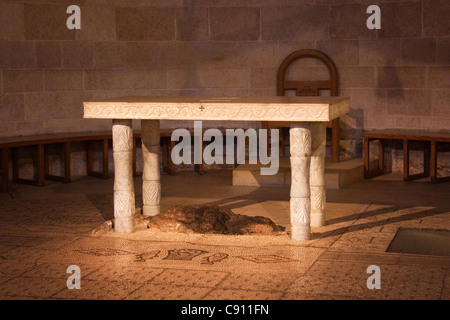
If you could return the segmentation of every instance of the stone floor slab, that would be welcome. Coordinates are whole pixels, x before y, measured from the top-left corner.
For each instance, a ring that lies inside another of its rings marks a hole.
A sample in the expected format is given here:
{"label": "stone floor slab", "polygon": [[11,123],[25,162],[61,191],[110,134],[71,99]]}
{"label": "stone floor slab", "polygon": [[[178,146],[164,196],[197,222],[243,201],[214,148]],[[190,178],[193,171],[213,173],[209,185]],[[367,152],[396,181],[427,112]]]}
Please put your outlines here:
{"label": "stone floor slab", "polygon": [[127,296],[126,299],[135,300],[195,300],[202,299],[212,290],[211,287],[201,287],[185,286],[165,284],[155,283],[149,283],[142,286]]}
{"label": "stone floor slab", "polygon": [[279,292],[252,290],[225,289],[218,288],[210,292],[205,298],[211,300],[277,300],[281,298],[281,293]]}
{"label": "stone floor slab", "polygon": [[133,283],[121,281],[105,281],[85,280],[81,280],[81,289],[69,289],[66,287],[51,296],[52,299],[86,300],[90,300],[94,299],[99,300],[120,300],[126,297],[132,292],[138,289],[142,284]]}
{"label": "stone floor slab", "polygon": [[2,288],[2,292],[1,296],[14,297],[24,297],[22,296],[38,299],[45,299],[50,297],[57,292],[65,288],[67,288],[65,279],[44,278],[24,277],[15,277],[1,284]]}

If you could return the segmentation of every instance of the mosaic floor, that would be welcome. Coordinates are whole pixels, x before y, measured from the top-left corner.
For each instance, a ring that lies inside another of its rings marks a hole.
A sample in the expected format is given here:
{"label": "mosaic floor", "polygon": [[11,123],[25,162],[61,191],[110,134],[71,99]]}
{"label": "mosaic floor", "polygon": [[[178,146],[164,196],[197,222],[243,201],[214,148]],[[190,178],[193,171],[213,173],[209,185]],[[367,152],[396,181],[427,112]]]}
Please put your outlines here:
{"label": "mosaic floor", "polygon": [[[423,181],[412,182],[372,180],[356,184],[342,190],[327,190],[327,225],[313,230],[313,240],[299,243],[291,241],[288,235],[270,236],[234,236],[168,233],[141,231],[129,235],[110,233],[92,236],[90,231],[112,217],[112,178],[106,181],[83,177],[68,185],[49,182],[45,188],[14,185],[11,194],[0,194],[0,299],[450,299],[450,257],[386,252],[399,227],[450,229],[450,184],[432,185]],[[176,176],[162,175],[163,209],[177,204],[214,203],[226,206],[240,214],[267,216],[280,225],[289,226],[289,190],[284,188],[231,187],[231,171],[211,171],[202,176],[187,171]],[[371,265],[379,265],[381,273],[381,289],[367,289],[367,268]],[[66,270],[72,265],[79,266],[81,274],[81,289],[67,289],[67,281],[70,275]],[[136,177],[137,205],[141,202],[139,194],[140,179]]]}

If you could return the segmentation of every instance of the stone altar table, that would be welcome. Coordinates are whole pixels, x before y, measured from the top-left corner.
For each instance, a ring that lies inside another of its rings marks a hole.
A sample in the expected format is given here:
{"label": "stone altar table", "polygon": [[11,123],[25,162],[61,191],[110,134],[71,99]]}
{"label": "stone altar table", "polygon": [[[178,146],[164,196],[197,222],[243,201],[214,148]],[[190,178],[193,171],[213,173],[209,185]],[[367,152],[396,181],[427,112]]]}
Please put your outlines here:
{"label": "stone altar table", "polygon": [[292,239],[300,241],[310,239],[310,227],[318,227],[325,224],[325,178],[324,174],[326,134],[326,122],[347,114],[350,109],[350,99],[346,97],[288,97],[284,96],[262,97],[174,97],[151,96],[149,97],[129,97],[109,99],[100,101],[84,102],[84,118],[103,119],[112,119],[114,167],[115,167],[114,200],[115,232],[134,232],[135,197],[132,171],[133,147],[132,119],[141,119],[142,152],[144,161],[143,174],[143,215],[159,215],[160,209],[161,189],[159,163],[159,120],[169,120],[272,121],[290,121],[291,186],[290,193],[290,215]]}

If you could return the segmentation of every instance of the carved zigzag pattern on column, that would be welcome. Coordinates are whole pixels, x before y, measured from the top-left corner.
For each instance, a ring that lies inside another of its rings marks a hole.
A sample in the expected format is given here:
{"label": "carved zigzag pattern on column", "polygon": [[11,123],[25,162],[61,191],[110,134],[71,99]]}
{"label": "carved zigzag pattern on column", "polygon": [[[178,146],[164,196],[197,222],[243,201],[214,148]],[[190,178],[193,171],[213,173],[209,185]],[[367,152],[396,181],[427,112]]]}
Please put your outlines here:
{"label": "carved zigzag pattern on column", "polygon": [[154,180],[152,181],[143,181],[143,199],[144,205],[157,205],[160,203],[161,193],[161,185],[159,180]]}
{"label": "carved zigzag pattern on column", "polygon": [[324,186],[311,186],[311,212],[323,212],[325,209],[325,205],[326,191]]}
{"label": "carved zigzag pattern on column", "polygon": [[134,193],[127,191],[114,191],[114,213],[115,217],[129,217],[134,215],[135,211],[134,204],[135,204]]}
{"label": "carved zigzag pattern on column", "polygon": [[116,151],[129,151],[133,150],[132,130],[126,127],[119,127],[117,126],[113,128],[113,150]]}

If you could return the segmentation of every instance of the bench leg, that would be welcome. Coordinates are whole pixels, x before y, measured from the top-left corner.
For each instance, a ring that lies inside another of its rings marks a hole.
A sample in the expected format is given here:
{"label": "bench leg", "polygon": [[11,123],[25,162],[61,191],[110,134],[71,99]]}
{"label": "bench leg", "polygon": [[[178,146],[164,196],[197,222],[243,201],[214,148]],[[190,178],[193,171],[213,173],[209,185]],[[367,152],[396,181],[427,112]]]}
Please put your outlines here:
{"label": "bench leg", "polygon": [[168,173],[168,169],[169,159],[168,150],[167,139],[163,137],[164,138],[160,138],[160,141],[162,149],[162,160],[163,170]]}
{"label": "bench leg", "polygon": [[50,162],[49,155],[47,149],[48,149],[48,145],[44,145],[44,164],[45,178],[47,179],[65,183],[70,183],[71,179],[71,170],[70,165],[71,167],[70,150],[70,141],[69,143],[68,141],[63,143],[64,172],[63,176],[58,176],[50,174]]}
{"label": "bench leg", "polygon": [[409,140],[405,139],[403,141],[403,179],[404,181],[408,181],[410,177],[409,172]]}
{"label": "bench leg", "polygon": [[[279,138],[279,153],[280,157],[284,157],[285,156],[285,152],[286,139],[286,135],[285,128],[279,128],[280,133]],[[267,149],[269,153],[270,151],[271,146],[270,135],[267,141],[269,145]],[[267,131],[268,134],[270,132],[270,128],[268,128]]]}
{"label": "bench leg", "polygon": [[175,175],[176,167],[175,163],[171,160],[171,157],[172,151],[175,146],[176,142],[174,141],[170,141],[169,156],[169,171],[170,175]]}
{"label": "bench leg", "polygon": [[1,191],[4,192],[8,192],[9,176],[9,160],[8,153],[9,149],[7,148],[3,148],[1,152],[2,161],[1,159],[2,165],[2,180]]}
{"label": "bench leg", "polygon": [[409,149],[410,141],[404,138],[403,143],[403,155],[404,159],[403,170],[403,177],[404,181],[409,181],[413,180],[420,179],[427,177],[430,175],[430,151],[427,145],[424,148],[424,155],[423,159],[424,165],[424,169],[422,173],[414,174],[411,175],[409,171],[410,167],[409,154]]}
{"label": "bench leg", "polygon": [[165,137],[161,139],[162,141],[162,150],[163,166],[163,170],[170,175],[175,175],[175,171],[176,167],[174,163],[172,162],[171,157],[171,152],[175,145],[175,141],[171,141],[171,137]]}
{"label": "bench leg", "polygon": [[19,181],[19,148],[17,147],[12,149],[12,162],[13,182],[16,183]]}
{"label": "bench leg", "polygon": [[339,119],[333,119],[332,122],[331,143],[331,152],[332,162],[335,163],[339,162],[340,149],[339,128]]}
{"label": "bench leg", "polygon": [[175,175],[176,170],[176,166],[171,159],[171,154],[176,142],[175,141],[171,141],[171,137],[165,137],[161,139],[162,141],[162,150],[163,166],[163,170],[170,175]]}
{"label": "bench leg", "polygon": [[[204,173],[204,164],[203,155],[205,147],[211,142],[204,141],[202,144],[203,149],[201,149],[202,154],[201,155],[201,163],[197,164],[194,164],[194,168],[196,172],[200,175],[203,175]],[[194,144],[195,146],[195,141]]]}
{"label": "bench leg", "polygon": [[437,142],[435,141],[431,141],[430,152],[430,171],[431,181],[432,183],[436,183],[438,182],[437,173],[437,145],[436,147]]}
{"label": "bench leg", "polygon": [[93,169],[93,144],[92,146],[93,141],[88,141],[87,144],[87,175],[92,176],[98,177],[104,179],[108,179],[109,177],[109,170],[108,165],[109,161],[109,139],[103,139],[102,142],[102,163],[103,169],[102,167],[102,172],[95,172]]}
{"label": "bench leg", "polygon": [[363,153],[364,171],[364,178],[368,179],[370,176],[369,172],[370,172],[369,168],[370,158],[370,141],[369,139],[364,137],[363,148]]}
{"label": "bench leg", "polygon": [[50,146],[46,145],[44,147],[44,159],[45,177],[51,179],[52,177],[52,175],[50,175],[50,160],[49,153],[48,149],[49,147]]}
{"label": "bench leg", "polygon": [[13,165],[13,182],[18,183],[31,185],[44,186],[45,184],[45,158],[44,145],[40,143],[37,147],[37,151],[36,168],[37,172],[36,176],[37,176],[35,180],[28,179],[24,179],[19,177],[19,147],[13,148],[13,157],[12,161]]}
{"label": "bench leg", "polygon": [[450,181],[450,176],[444,177],[438,177],[437,166],[437,160],[438,142],[436,141],[431,141],[430,156],[431,160],[430,161],[430,171],[431,181],[433,184],[437,183]]}
{"label": "bench leg", "polygon": [[87,174],[88,176],[92,175],[93,170],[92,165],[92,141],[87,141],[86,159]]}
{"label": "bench leg", "polygon": [[12,164],[13,178],[13,182],[15,183],[28,184],[28,185],[32,184],[36,185],[36,181],[25,179],[20,178],[19,171],[19,147],[16,147],[12,149]]}
{"label": "bench leg", "polygon": [[137,161],[136,152],[136,138],[133,138],[133,176],[136,177],[137,175],[137,166],[136,159]]}
{"label": "bench leg", "polygon": [[363,152],[364,164],[364,178],[368,179],[373,177],[378,176],[384,173],[384,144],[382,140],[378,138],[378,148],[379,152],[378,159],[378,164],[377,169],[372,172],[370,170],[370,142],[373,140],[369,138],[364,138],[364,148]]}
{"label": "bench leg", "polygon": [[[270,129],[269,122],[267,121],[262,121],[261,124],[261,129],[266,129],[268,133]],[[282,136],[283,134],[281,133],[279,137],[279,146],[280,148],[279,153],[280,157],[284,156],[284,155],[281,149],[282,141],[283,137]],[[266,151],[267,149],[269,153],[270,151],[270,139],[271,138],[267,139],[267,142]],[[281,130],[282,132],[282,127]]]}
{"label": "bench leg", "polygon": [[379,153],[378,157],[378,174],[380,175],[384,173],[384,141],[381,139],[379,139],[378,144],[378,149]]}
{"label": "bench leg", "polygon": [[63,182],[67,183],[71,182],[71,147],[70,142],[65,142],[64,145],[64,167],[65,165],[64,172],[65,170],[64,177],[65,181]]}
{"label": "bench leg", "polygon": [[428,142],[425,142],[424,154],[423,155],[424,170],[423,174],[425,178],[426,177],[430,176],[430,147],[428,146]]}
{"label": "bench leg", "polygon": [[37,146],[37,179],[36,184],[39,186],[44,186],[45,182],[45,147],[42,143]]}
{"label": "bench leg", "polygon": [[195,164],[195,171],[201,175],[205,174],[204,173],[204,169],[203,164]]}
{"label": "bench leg", "polygon": [[431,183],[436,183],[438,182],[437,171],[437,154],[436,141],[431,141],[431,147],[430,145],[431,150],[430,171],[431,179]]}
{"label": "bench leg", "polygon": [[103,142],[103,161],[102,165],[103,167],[102,178],[104,179],[108,179],[109,177],[109,139],[104,139]]}

